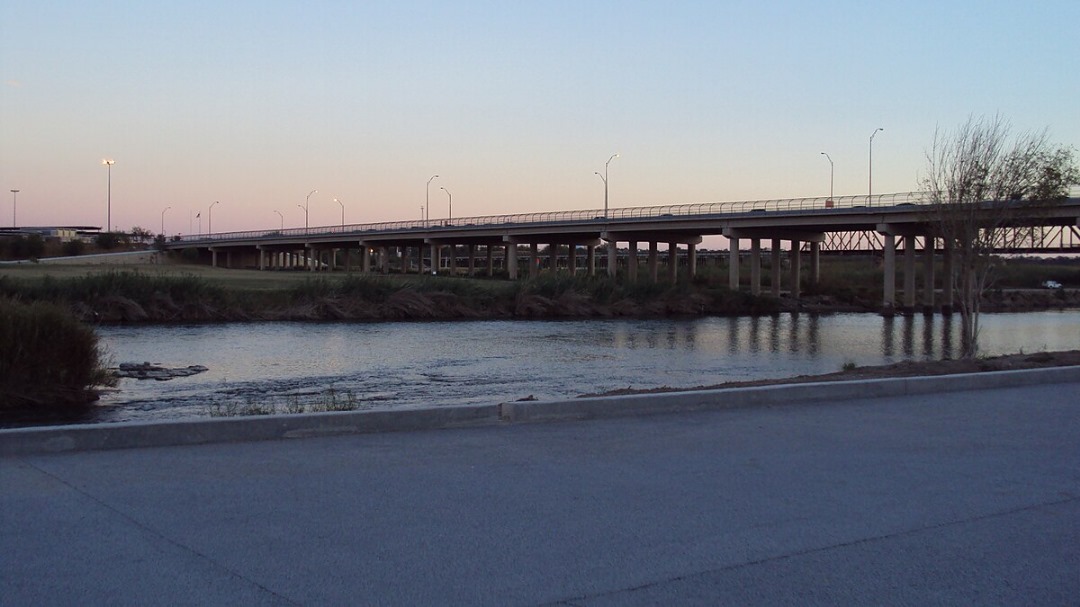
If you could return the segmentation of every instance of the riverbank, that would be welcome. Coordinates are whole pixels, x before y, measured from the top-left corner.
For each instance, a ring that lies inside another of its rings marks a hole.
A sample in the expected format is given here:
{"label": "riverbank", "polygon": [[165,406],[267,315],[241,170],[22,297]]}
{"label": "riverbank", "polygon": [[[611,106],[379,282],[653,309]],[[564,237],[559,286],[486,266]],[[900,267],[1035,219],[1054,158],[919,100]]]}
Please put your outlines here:
{"label": "riverbank", "polygon": [[[598,318],[655,318],[669,316],[742,316],[795,312],[823,313],[880,311],[880,294],[872,277],[857,273],[824,277],[818,289],[807,289],[799,299],[729,290],[720,272],[704,272],[697,278],[674,285],[642,281],[632,284],[612,278],[544,274],[533,280],[513,281],[441,276],[396,275],[382,276],[343,273],[265,272],[177,264],[147,265],[134,264],[120,269],[73,265],[7,266],[0,270],[0,295],[27,301],[47,301],[67,306],[80,321],[109,324],[175,324],[240,321],[361,321]],[[1080,308],[1080,289],[1003,288],[987,291],[983,306],[987,312]]]}

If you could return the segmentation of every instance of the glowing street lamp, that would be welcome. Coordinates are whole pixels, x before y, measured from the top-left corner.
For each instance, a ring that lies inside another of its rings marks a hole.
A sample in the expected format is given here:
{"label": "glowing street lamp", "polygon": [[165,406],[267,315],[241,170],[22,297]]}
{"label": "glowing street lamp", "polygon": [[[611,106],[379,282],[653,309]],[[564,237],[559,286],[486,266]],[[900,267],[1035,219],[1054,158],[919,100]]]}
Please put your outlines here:
{"label": "glowing street lamp", "polygon": [[305,211],[305,231],[307,231],[309,224],[309,205],[310,197],[314,194],[318,192],[318,189],[313,190],[306,196],[304,205],[296,205]]}
{"label": "glowing street lamp", "polygon": [[609,158],[605,164],[605,170],[603,174],[596,172],[594,173],[600,177],[604,183],[604,218],[608,219],[608,166],[613,159],[619,157],[621,154],[615,153]]}
{"label": "glowing street lamp", "polygon": [[103,165],[107,166],[108,174],[107,206],[108,207],[106,229],[106,233],[112,230],[111,218],[111,166],[116,163],[112,158],[107,158],[102,160]]}
{"label": "glowing street lamp", "polygon": [[337,198],[333,198],[333,201],[337,203],[341,206],[341,224],[342,228],[345,225],[344,214],[345,211],[343,203]]}

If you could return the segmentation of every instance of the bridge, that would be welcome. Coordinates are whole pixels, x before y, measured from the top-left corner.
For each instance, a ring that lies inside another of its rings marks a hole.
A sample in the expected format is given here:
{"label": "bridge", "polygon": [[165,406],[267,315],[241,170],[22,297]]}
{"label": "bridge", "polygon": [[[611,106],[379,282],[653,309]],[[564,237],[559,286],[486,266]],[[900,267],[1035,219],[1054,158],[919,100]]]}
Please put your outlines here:
{"label": "bridge", "polygon": [[[658,281],[660,245],[666,245],[666,280],[677,281],[680,263],[691,277],[697,273],[698,246],[706,235],[726,237],[730,288],[748,287],[754,295],[762,292],[762,267],[768,266],[772,295],[779,296],[785,283],[791,296],[798,298],[803,281],[804,254],[808,257],[807,280],[812,285],[818,281],[821,254],[855,252],[882,254],[884,267],[883,307],[888,310],[896,305],[897,248],[903,250],[903,308],[916,307],[916,252],[921,252],[923,266],[922,307],[933,309],[936,291],[941,289],[943,307],[952,307],[952,281],[943,280],[936,286],[934,270],[941,240],[935,236],[925,193],[914,192],[882,195],[665,205],[601,210],[583,210],[189,235],[165,243],[168,249],[191,251],[201,261],[215,266],[318,271],[353,268],[353,253],[358,253],[360,272],[424,272],[445,269],[451,273],[495,275],[497,269],[511,279],[518,279],[523,258],[530,278],[543,271],[596,274],[598,265],[612,277],[621,269],[627,281],[638,281],[643,263],[649,280]],[[1073,197],[1029,217],[1021,217],[1008,226],[1004,253],[1080,254],[1080,197]],[[950,276],[952,252],[942,249],[943,275]],[[749,285],[743,284],[739,262],[749,257]],[[541,258],[540,245],[548,245],[546,260]],[[597,247],[606,248],[606,255],[597,256]],[[781,275],[786,261],[788,273]]]}

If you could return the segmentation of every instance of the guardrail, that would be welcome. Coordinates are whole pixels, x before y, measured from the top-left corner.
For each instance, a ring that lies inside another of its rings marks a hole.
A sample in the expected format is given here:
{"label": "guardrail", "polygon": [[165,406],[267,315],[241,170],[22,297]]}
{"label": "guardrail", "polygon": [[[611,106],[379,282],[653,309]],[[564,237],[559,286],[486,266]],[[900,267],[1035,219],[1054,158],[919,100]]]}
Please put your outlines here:
{"label": "guardrail", "polygon": [[608,223],[628,219],[704,216],[718,216],[756,211],[796,211],[893,206],[901,204],[925,204],[928,196],[923,191],[874,195],[845,196],[834,198],[823,197],[723,202],[690,203],[609,209],[606,219],[603,210],[576,210],[541,212],[430,220],[419,220],[271,230],[260,230],[183,236],[167,243],[172,246],[188,244],[276,237],[317,236],[328,236],[336,234],[441,229],[480,226],[505,226],[578,222]]}

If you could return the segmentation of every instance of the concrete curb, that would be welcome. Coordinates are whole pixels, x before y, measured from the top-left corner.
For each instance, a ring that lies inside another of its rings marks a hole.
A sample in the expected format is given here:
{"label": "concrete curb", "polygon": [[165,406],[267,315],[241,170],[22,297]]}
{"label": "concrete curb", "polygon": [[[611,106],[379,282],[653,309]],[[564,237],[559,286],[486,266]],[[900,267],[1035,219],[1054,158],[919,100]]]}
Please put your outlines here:
{"label": "concrete curb", "polygon": [[597,419],[760,406],[769,406],[1013,387],[1037,384],[1080,383],[1080,366],[937,376],[828,382],[573,399],[562,401],[513,402],[494,405],[447,406],[416,409],[206,419],[176,422],[141,422],[78,425],[0,430],[0,457],[67,452],[272,440],[350,434],[489,426],[508,423],[529,423]]}

